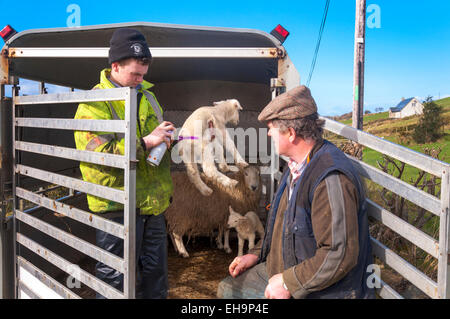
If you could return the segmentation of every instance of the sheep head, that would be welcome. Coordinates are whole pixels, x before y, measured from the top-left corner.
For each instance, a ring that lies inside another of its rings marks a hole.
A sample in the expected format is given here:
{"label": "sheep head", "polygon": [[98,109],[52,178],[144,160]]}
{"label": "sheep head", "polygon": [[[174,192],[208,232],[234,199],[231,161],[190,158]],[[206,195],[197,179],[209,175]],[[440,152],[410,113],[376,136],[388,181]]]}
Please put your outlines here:
{"label": "sheep head", "polygon": [[233,125],[237,125],[239,121],[239,111],[243,110],[243,109],[238,100],[234,99],[230,99],[222,101],[212,103],[215,107],[221,109],[222,114],[224,114],[226,122],[231,124]]}
{"label": "sheep head", "polygon": [[235,228],[238,226],[239,222],[246,219],[245,217],[233,210],[234,209],[230,206],[229,205],[229,210],[228,227],[231,228]]}
{"label": "sheep head", "polygon": [[259,188],[261,182],[260,177],[260,172],[258,167],[254,166],[251,166],[247,167],[243,170],[244,174],[244,179],[246,187],[253,192],[256,192]]}

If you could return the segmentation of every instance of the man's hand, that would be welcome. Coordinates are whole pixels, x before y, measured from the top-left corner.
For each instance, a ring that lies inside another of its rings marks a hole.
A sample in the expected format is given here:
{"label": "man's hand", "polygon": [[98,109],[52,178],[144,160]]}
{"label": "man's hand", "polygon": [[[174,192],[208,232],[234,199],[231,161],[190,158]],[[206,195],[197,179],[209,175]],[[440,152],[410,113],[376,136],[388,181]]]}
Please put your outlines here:
{"label": "man's hand", "polygon": [[283,287],[283,278],[281,273],[280,273],[273,276],[269,279],[269,283],[266,288],[265,293],[265,297],[268,299],[288,299],[292,296],[291,295],[289,291]]}
{"label": "man's hand", "polygon": [[164,121],[157,127],[148,135],[144,137],[143,137],[147,150],[157,146],[163,142],[166,143],[166,144],[169,149],[171,142],[171,137],[174,135],[168,131],[170,131],[174,132],[175,131],[175,127],[174,126],[171,122],[165,121]]}
{"label": "man's hand", "polygon": [[257,263],[258,257],[257,255],[251,254],[247,254],[245,255],[236,257],[232,262],[229,267],[229,271],[230,275],[234,278],[244,272],[249,268],[253,267]]}

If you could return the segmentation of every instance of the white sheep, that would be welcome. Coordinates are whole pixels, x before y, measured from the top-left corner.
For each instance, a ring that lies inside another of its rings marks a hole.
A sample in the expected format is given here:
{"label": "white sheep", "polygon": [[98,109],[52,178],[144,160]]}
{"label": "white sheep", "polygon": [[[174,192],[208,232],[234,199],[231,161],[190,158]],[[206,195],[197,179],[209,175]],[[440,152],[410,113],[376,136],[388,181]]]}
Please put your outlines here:
{"label": "white sheep", "polygon": [[249,244],[248,245],[249,250],[253,248],[255,243],[256,233],[258,233],[259,237],[262,238],[264,237],[264,228],[259,218],[255,212],[251,211],[248,212],[243,216],[235,211],[229,205],[229,210],[228,227],[236,229],[238,236],[238,256],[243,256],[243,248],[245,240],[248,240]]}
{"label": "white sheep", "polygon": [[[226,124],[238,125],[239,119],[239,111],[243,109],[239,102],[235,99],[230,99],[225,101],[214,102],[214,106],[206,106],[196,109],[186,120],[178,134],[181,136],[189,136],[190,138],[181,140],[177,145],[178,153],[185,164],[189,179],[205,197],[211,195],[213,190],[201,179],[197,163],[201,163],[204,174],[210,179],[216,180],[225,187],[235,187],[238,181],[228,178],[224,173],[230,171],[224,156],[224,147],[229,153],[233,155],[233,162],[240,168],[244,168],[248,166],[237,150],[233,141],[230,137],[226,129]],[[215,163],[216,157],[221,173],[217,169]]]}
{"label": "white sheep", "polygon": [[[190,257],[183,243],[182,237],[186,234],[189,238],[204,235],[209,236],[213,234],[215,230],[219,230],[219,234],[217,237],[217,244],[219,249],[225,249],[226,253],[231,253],[228,240],[227,223],[229,212],[228,208],[230,205],[238,211],[258,210],[262,186],[259,168],[255,166],[250,166],[238,172],[230,172],[230,177],[239,181],[236,187],[224,187],[215,180],[211,180],[202,175],[208,186],[215,190],[211,196],[203,196],[195,186],[190,182],[186,172],[182,171],[176,171],[172,172],[172,178],[174,187],[173,200],[165,213],[169,235],[177,252],[184,257]],[[222,238],[225,233],[224,243],[222,243]]]}

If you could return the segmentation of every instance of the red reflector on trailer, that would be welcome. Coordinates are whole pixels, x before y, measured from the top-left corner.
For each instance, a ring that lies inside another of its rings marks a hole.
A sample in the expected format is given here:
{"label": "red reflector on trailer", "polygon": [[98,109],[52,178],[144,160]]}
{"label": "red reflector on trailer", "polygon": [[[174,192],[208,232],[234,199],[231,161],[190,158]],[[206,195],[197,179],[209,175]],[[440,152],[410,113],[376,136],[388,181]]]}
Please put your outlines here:
{"label": "red reflector on trailer", "polygon": [[3,39],[5,42],[11,37],[15,34],[18,33],[9,25],[7,25],[0,31],[0,35]]}
{"label": "red reflector on trailer", "polygon": [[282,43],[284,42],[289,35],[289,32],[285,29],[279,24],[277,27],[272,30],[270,34],[272,35]]}
{"label": "red reflector on trailer", "polygon": [[279,25],[274,29],[284,38],[286,38],[289,34],[289,32],[280,25]]}

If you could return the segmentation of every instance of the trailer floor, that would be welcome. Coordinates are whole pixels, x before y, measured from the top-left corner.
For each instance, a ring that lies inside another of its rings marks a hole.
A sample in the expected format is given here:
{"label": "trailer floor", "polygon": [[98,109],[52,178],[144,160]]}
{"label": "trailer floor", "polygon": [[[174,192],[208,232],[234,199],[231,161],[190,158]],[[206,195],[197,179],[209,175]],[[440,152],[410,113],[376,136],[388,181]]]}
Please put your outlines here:
{"label": "trailer floor", "polygon": [[216,243],[211,243],[209,238],[197,238],[195,242],[190,242],[186,248],[190,254],[190,258],[181,258],[175,251],[171,243],[169,243],[168,259],[169,277],[169,299],[207,299],[216,298],[216,293],[219,282],[228,275],[228,267],[231,262],[237,255],[237,240],[230,239],[230,245],[233,251],[230,255],[221,250],[214,248]]}
{"label": "trailer floor", "polygon": [[[190,255],[190,258],[184,258],[178,255],[174,249],[169,238],[168,251],[168,259],[169,299],[211,299],[216,298],[218,283],[228,275],[228,267],[231,262],[237,255],[237,239],[230,238],[230,245],[233,251],[230,255],[221,250],[215,248],[215,243],[210,242],[210,238],[196,238],[195,241],[191,241],[186,247]],[[80,288],[74,288],[73,291],[79,296],[84,299],[95,299],[95,292],[82,283]],[[95,273],[95,261],[92,259],[85,259],[80,262],[80,267],[93,274]],[[61,274],[57,280],[64,284],[67,279],[67,274]]]}

